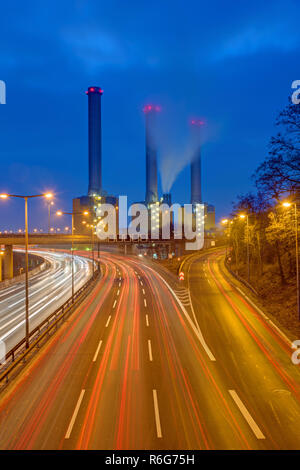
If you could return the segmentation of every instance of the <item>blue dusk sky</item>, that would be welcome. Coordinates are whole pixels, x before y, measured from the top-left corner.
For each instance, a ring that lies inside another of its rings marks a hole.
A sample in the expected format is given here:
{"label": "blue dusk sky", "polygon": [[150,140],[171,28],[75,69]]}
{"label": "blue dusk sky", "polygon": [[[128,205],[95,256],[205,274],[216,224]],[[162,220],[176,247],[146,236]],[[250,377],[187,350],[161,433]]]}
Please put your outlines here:
{"label": "blue dusk sky", "polygon": [[[130,201],[142,201],[145,196],[145,145],[143,104],[156,103],[162,106],[158,121],[159,141],[160,194],[173,183],[171,190],[174,202],[190,202],[189,163],[189,118],[198,116],[205,120],[202,154],[203,160],[203,199],[216,207],[217,220],[230,212],[232,202],[238,194],[248,192],[252,185],[251,176],[260,162],[266,157],[277,113],[287,104],[293,80],[300,79],[299,61],[300,53],[300,0],[245,1],[159,0],[146,1],[124,0],[25,1],[1,2],[0,13],[0,80],[6,81],[6,105],[0,105],[0,153],[1,165],[0,192],[32,194],[50,190],[55,193],[55,207],[70,211],[72,198],[88,193],[87,101],[85,91],[91,84],[102,87],[103,188],[110,194],[127,194]],[[22,201],[2,201],[0,208],[0,230],[24,228]],[[47,228],[47,212],[44,200],[30,203],[30,227]],[[61,226],[69,225],[67,220],[59,222]]]}

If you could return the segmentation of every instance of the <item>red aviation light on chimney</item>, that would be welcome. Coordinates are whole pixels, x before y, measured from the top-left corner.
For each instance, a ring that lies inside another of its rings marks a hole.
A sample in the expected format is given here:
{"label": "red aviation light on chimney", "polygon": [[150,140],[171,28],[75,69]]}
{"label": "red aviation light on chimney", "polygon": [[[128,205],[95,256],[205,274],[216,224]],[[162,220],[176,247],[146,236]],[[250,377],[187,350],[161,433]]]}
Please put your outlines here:
{"label": "red aviation light on chimney", "polygon": [[148,113],[152,111],[160,112],[161,110],[161,106],[150,104],[143,106],[143,111],[144,113]]}
{"label": "red aviation light on chimney", "polygon": [[198,126],[199,127],[205,124],[205,122],[203,120],[199,119],[191,119],[190,121],[190,125],[194,126]]}
{"label": "red aviation light on chimney", "polygon": [[92,93],[96,93],[103,94],[103,90],[99,87],[89,87],[87,91],[85,93],[87,94]]}

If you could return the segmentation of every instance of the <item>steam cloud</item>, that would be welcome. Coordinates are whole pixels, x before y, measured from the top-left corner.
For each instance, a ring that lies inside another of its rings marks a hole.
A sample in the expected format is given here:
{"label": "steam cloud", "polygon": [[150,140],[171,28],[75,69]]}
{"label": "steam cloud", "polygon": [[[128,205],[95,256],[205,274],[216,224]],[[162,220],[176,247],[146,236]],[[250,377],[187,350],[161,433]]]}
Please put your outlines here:
{"label": "steam cloud", "polygon": [[[211,128],[208,132],[208,126],[204,125],[201,129],[201,136],[199,141],[197,142],[192,137],[190,130],[187,125],[187,130],[184,136],[181,128],[178,133],[173,127],[171,132],[158,127],[157,132],[157,143],[159,150],[159,158],[158,162],[162,185],[163,193],[169,193],[175,181],[182,170],[192,162],[198,145],[200,144],[201,146],[209,140],[211,136]],[[173,137],[177,135],[177,139]],[[182,141],[179,140],[181,136]]]}

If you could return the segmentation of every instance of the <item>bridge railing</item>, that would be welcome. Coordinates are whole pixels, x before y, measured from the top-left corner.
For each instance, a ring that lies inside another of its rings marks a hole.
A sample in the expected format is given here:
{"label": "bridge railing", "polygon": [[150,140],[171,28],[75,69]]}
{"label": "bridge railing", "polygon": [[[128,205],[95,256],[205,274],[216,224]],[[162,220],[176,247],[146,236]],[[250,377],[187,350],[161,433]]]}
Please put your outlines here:
{"label": "bridge railing", "polygon": [[71,297],[30,332],[29,339],[30,344],[28,349],[25,349],[26,345],[26,341],[25,337],[6,354],[5,358],[5,362],[2,366],[2,373],[0,370],[0,387],[4,380],[8,382],[10,376],[16,367],[26,362],[27,356],[33,353],[34,349],[40,347],[40,343],[48,337],[52,331],[58,328],[59,323],[63,322],[66,318],[90,292],[97,280],[101,274],[101,269],[99,266],[93,276],[79,289],[75,292],[73,297]]}

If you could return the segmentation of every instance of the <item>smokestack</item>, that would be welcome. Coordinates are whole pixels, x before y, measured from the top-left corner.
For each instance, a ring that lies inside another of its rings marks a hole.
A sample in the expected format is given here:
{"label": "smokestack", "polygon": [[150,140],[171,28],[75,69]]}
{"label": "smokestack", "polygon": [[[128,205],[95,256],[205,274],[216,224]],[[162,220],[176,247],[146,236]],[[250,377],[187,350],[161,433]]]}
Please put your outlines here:
{"label": "smokestack", "polygon": [[156,113],[161,110],[159,106],[150,105],[146,105],[143,109],[145,114],[146,132],[146,196],[145,200],[147,204],[157,202],[158,198],[157,181],[157,151],[155,139],[155,123]]}
{"label": "smokestack", "polygon": [[168,204],[171,208],[172,203],[171,202],[171,194],[169,193],[164,193],[162,197],[162,203],[164,204]]}
{"label": "smokestack", "polygon": [[89,179],[88,196],[101,195],[102,183],[101,167],[102,151],[101,126],[101,96],[103,92],[101,88],[97,87],[89,87],[86,93],[88,96],[88,128],[89,150]]}
{"label": "smokestack", "polygon": [[192,148],[194,153],[191,164],[191,203],[194,204],[198,203],[202,203],[201,177],[201,126],[205,123],[200,120],[193,120],[189,123],[191,124],[192,140]]}

